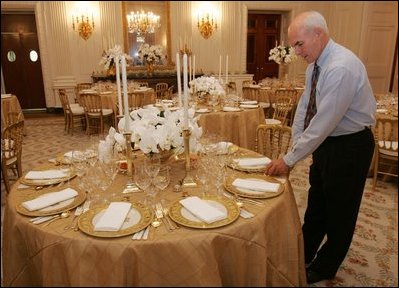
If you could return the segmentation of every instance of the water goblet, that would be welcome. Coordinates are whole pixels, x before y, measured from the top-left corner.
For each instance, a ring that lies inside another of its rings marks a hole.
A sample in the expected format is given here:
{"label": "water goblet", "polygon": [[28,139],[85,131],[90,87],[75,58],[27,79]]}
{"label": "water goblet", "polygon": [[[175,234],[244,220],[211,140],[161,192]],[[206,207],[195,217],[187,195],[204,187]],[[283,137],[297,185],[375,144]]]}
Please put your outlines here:
{"label": "water goblet", "polygon": [[159,189],[162,191],[169,185],[170,181],[170,166],[166,165],[166,166],[161,167],[158,173],[154,179],[154,185]]}

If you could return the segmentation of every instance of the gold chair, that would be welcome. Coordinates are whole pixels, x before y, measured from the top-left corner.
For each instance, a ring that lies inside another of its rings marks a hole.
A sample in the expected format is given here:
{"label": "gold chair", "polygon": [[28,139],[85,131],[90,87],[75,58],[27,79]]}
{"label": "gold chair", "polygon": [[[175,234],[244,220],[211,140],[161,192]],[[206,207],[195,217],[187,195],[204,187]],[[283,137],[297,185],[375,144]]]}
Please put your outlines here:
{"label": "gold chair", "polygon": [[256,85],[256,81],[254,80],[244,80],[242,83],[242,87],[249,87],[251,85]]}
{"label": "gold chair", "polygon": [[242,87],[242,94],[244,99],[250,100],[254,100],[259,101],[259,93],[260,89],[258,88]]}
{"label": "gold chair", "polygon": [[5,118],[5,125],[6,127],[17,122],[22,121],[23,121],[23,116],[22,112],[9,111],[6,115]]}
{"label": "gold chair", "polygon": [[292,99],[291,97],[283,96],[281,97],[276,98],[274,105],[273,119],[278,120],[283,125],[287,125],[287,116],[290,111],[292,111],[293,106]]}
{"label": "gold chair", "polygon": [[18,176],[18,178],[22,176],[22,165],[21,161],[22,151],[22,143],[23,137],[24,121],[22,120],[14,123],[6,127],[2,133],[1,138],[1,157],[2,175],[6,189],[7,193],[9,193],[10,189],[8,170],[12,169],[14,173]]}
{"label": "gold chair", "polygon": [[256,130],[255,151],[268,157],[271,159],[277,159],[282,155],[286,154],[291,144],[291,127],[280,125],[259,124]]}
{"label": "gold chair", "polygon": [[75,90],[75,103],[78,103],[78,99],[80,91],[86,89],[91,89],[93,84],[91,83],[85,82],[87,83],[77,83]]}
{"label": "gold chair", "polygon": [[227,84],[226,89],[226,94],[235,94],[237,93],[236,82],[231,81]]}
{"label": "gold chair", "polygon": [[155,87],[156,99],[166,99],[168,90],[168,83],[160,82],[162,83],[157,83]]}
{"label": "gold chair", "polygon": [[69,103],[69,99],[66,93],[65,89],[59,89],[58,91],[64,114],[65,124],[64,129],[68,134],[71,130],[71,135],[73,135],[74,126],[75,122],[79,122],[80,126],[84,127],[85,119],[85,115],[84,108],[78,104],[77,103],[71,104]]}
{"label": "gold chair", "polygon": [[282,97],[286,97],[291,98],[291,107],[292,108],[287,111],[286,121],[285,125],[292,126],[292,124],[294,117],[298,100],[298,91],[294,89],[276,89],[274,94],[274,98],[277,103],[277,99],[281,98]]}
{"label": "gold chair", "polygon": [[398,119],[390,118],[377,118],[375,130],[375,153],[374,166],[373,185],[373,189],[377,188],[376,187],[378,174],[386,175],[391,176],[398,178],[397,166],[398,160]]}
{"label": "gold chair", "polygon": [[86,134],[90,135],[91,129],[99,133],[97,134],[104,133],[104,120],[108,120],[110,126],[114,126],[114,111],[111,109],[103,109],[102,107],[101,96],[98,94],[86,93],[81,95],[81,99],[83,107],[85,112],[86,124]]}

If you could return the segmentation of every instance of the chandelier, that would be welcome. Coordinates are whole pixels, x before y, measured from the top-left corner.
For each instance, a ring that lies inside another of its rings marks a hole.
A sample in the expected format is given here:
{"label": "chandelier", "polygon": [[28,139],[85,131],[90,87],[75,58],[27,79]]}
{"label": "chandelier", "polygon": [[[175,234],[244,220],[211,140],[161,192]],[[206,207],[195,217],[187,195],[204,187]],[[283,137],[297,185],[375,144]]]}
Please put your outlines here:
{"label": "chandelier", "polygon": [[131,12],[127,16],[128,28],[128,32],[131,33],[137,33],[137,38],[144,39],[145,35],[148,33],[154,33],[156,28],[160,28],[160,16],[156,15],[152,12],[148,12],[146,13],[142,10],[141,12],[137,11],[138,12]]}

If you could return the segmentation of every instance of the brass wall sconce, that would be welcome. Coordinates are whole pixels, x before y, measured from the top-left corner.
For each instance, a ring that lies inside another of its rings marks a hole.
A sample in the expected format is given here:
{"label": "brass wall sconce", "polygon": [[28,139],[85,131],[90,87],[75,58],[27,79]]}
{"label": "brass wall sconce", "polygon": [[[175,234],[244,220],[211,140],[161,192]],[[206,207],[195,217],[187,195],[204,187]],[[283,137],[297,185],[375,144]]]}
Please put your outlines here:
{"label": "brass wall sconce", "polygon": [[90,22],[89,17],[88,15],[83,15],[83,14],[80,16],[72,16],[72,24],[73,30],[78,32],[80,37],[81,37],[85,40],[89,39],[91,36],[95,26],[94,23],[94,18],[92,13],[91,20]]}
{"label": "brass wall sconce", "polygon": [[217,29],[217,21],[216,17],[212,14],[212,15],[208,12],[202,15],[203,16],[198,15],[197,24],[197,26],[201,35],[206,39],[210,38],[212,35]]}

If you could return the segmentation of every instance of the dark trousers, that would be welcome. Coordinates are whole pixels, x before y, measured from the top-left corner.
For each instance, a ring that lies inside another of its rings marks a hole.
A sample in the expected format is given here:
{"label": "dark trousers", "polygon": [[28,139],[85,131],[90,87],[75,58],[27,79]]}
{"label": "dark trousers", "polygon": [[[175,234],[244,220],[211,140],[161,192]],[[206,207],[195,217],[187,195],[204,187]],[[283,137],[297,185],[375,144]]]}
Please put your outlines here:
{"label": "dark trousers", "polygon": [[[305,246],[305,263],[311,263],[311,269],[327,277],[334,277],[338,269],[345,257],[350,246],[353,236],[366,179],[374,150],[374,140],[372,132],[368,127],[363,130],[352,134],[334,137],[329,137],[313,152],[313,162],[310,168],[310,188],[308,192],[308,203],[304,218],[304,223],[302,227]],[[325,236],[328,237],[319,250]]]}

